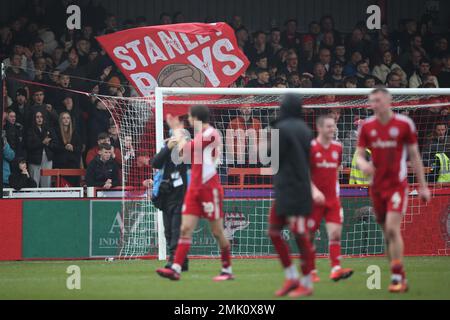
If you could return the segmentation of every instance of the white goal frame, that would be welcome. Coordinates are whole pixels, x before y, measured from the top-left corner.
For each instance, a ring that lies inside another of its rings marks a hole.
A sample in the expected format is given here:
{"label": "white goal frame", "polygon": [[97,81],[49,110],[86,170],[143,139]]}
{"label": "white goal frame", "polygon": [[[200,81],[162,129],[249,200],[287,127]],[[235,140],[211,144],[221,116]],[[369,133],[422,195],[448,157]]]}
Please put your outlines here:
{"label": "white goal frame", "polygon": [[[164,118],[163,114],[164,102],[164,97],[171,95],[188,95],[192,96],[199,95],[256,95],[260,96],[281,95],[289,93],[294,93],[304,95],[324,95],[366,96],[374,89],[368,88],[218,88],[160,87],[156,87],[154,95],[155,113],[156,151],[158,151],[163,147],[164,139]],[[418,95],[446,95],[450,96],[450,88],[387,88],[392,95],[407,95],[411,96]],[[162,211],[158,211],[157,216],[158,240],[158,260],[166,260],[166,245],[162,215]]]}

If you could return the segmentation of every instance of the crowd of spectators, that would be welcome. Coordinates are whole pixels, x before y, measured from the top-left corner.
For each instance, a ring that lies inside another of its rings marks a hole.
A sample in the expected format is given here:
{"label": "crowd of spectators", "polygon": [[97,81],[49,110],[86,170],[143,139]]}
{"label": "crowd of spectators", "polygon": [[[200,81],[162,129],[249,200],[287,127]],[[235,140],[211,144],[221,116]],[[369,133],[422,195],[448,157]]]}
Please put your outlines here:
{"label": "crowd of spectators", "polygon": [[[7,104],[3,116],[4,142],[3,159],[3,184],[15,187],[32,186],[47,187],[51,186],[50,177],[41,176],[41,168],[87,168],[87,185],[110,188],[120,184],[120,171],[123,151],[126,160],[135,156],[131,136],[124,143],[122,151],[118,139],[119,130],[103,102],[94,97],[76,94],[73,90],[115,96],[138,96],[96,41],[95,36],[135,27],[150,25],[144,16],[119,23],[117,17],[99,4],[90,4],[81,11],[86,13],[81,30],[68,30],[65,26],[65,9],[60,2],[48,7],[41,1],[30,1],[16,16],[0,24],[0,59],[6,66],[6,82]],[[249,31],[240,16],[233,16],[229,24],[234,28],[238,45],[250,60],[250,68],[233,84],[238,87],[341,88],[370,88],[382,83],[390,88],[427,88],[450,87],[450,56],[448,34],[433,33],[433,19],[426,15],[418,19],[401,20],[397,31],[384,24],[380,30],[368,31],[364,22],[357,22],[349,34],[338,31],[332,16],[325,15],[318,21],[298,21],[294,18],[288,19],[283,25],[265,30]],[[420,124],[421,145],[427,146],[428,157],[424,161],[432,161],[432,153],[438,150],[447,150],[448,107],[418,110],[419,119],[432,119]],[[228,127],[246,127],[248,119],[252,119],[252,126],[261,126],[250,109],[244,109],[241,116],[229,122]],[[353,145],[357,118],[345,121],[350,126],[344,129],[348,134],[339,138],[344,144]],[[178,12],[173,15],[161,13],[159,24],[187,22],[183,14]],[[308,32],[299,33],[299,23],[308,23]],[[78,185],[79,179],[67,177],[67,184]],[[340,110],[334,110],[339,127]]]}

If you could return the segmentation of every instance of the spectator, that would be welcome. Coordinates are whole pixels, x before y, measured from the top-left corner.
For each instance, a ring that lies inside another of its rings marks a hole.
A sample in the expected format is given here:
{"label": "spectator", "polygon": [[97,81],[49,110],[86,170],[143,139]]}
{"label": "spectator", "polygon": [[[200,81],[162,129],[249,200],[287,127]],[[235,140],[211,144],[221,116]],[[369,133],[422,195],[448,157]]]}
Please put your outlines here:
{"label": "spectator", "polygon": [[[46,91],[50,91],[46,96],[47,100],[55,106],[55,110],[58,114],[63,111],[63,100],[67,97],[68,93],[67,89],[73,89],[71,85],[71,78],[69,74],[63,72],[58,75],[56,79],[56,86],[60,88],[56,89],[49,89]],[[77,99],[74,100],[77,101]]]}
{"label": "spectator", "polygon": [[25,110],[25,128],[29,128],[33,125],[34,119],[34,114],[37,112],[41,112],[44,117],[45,122],[47,126],[53,128],[57,125],[58,121],[58,115],[53,109],[52,105],[44,103],[45,99],[45,93],[43,89],[38,87],[33,93],[32,98],[32,102],[30,106]]}
{"label": "spectator", "polygon": [[376,77],[369,75],[365,77],[363,83],[363,88],[373,88],[377,85],[379,85],[379,81]]}
{"label": "spectator", "polygon": [[32,80],[35,82],[46,84],[50,82],[49,79],[47,67],[47,63],[46,59],[41,57],[42,58],[37,58],[35,61],[35,76]]}
{"label": "spectator", "polygon": [[19,88],[23,88],[25,86],[23,82],[19,82],[22,80],[29,81],[34,78],[34,72],[32,73],[24,71],[21,67],[22,63],[22,59],[20,55],[13,53],[10,58],[11,60],[11,65],[5,70],[6,76],[6,85],[8,93],[16,93]]}
{"label": "spectator", "polygon": [[343,74],[343,64],[338,60],[333,63],[331,67],[331,72],[328,78],[327,82],[333,85],[333,87],[337,87],[342,84],[344,79]]}
{"label": "spectator", "polygon": [[78,55],[74,49],[69,54],[68,59],[69,63],[68,67],[64,70],[64,74],[65,73],[71,77],[71,83],[73,88],[77,90],[82,90],[86,88],[84,88],[85,82],[86,77],[87,79],[87,72],[86,67],[80,64],[80,59]]}
{"label": "spectator", "polygon": [[286,60],[286,66],[285,68],[281,70],[281,72],[287,75],[291,73],[292,72],[296,72],[300,73],[299,62],[297,54],[296,55],[295,51],[291,50],[290,52],[289,50]]}
{"label": "spectator", "polygon": [[382,56],[382,62],[374,67],[373,70],[372,75],[379,79],[383,84],[386,83],[387,77],[387,76],[392,70],[397,68],[404,74],[404,78],[406,79],[406,75],[399,65],[394,61],[392,52],[388,51],[385,51]]}
{"label": "spectator", "polygon": [[183,13],[180,11],[176,12],[175,12],[173,16],[173,23],[183,23],[185,22],[185,18]]}
{"label": "spectator", "polygon": [[430,173],[428,178],[429,182],[450,183],[450,152],[449,151],[445,152],[436,153],[435,156],[434,161],[431,168]]}
{"label": "spectator", "polygon": [[412,116],[417,128],[419,144],[422,150],[425,145],[427,138],[427,134],[433,133],[436,123],[448,123],[448,114],[444,108],[437,106],[427,108],[419,108],[415,110]]}
{"label": "spectator", "polygon": [[[81,159],[82,143],[80,137],[75,128],[70,115],[68,112],[62,112],[59,117],[59,127],[56,136],[56,142],[53,168],[70,169],[79,169],[81,165]],[[62,177],[73,186],[79,185],[79,178],[75,177]]]}
{"label": "spectator", "polygon": [[37,38],[32,42],[33,50],[32,58],[35,62],[38,58],[44,58],[45,60],[50,59],[51,59],[51,56],[47,53],[44,50],[44,42],[41,38]]}
{"label": "spectator", "polygon": [[303,68],[301,68],[305,71],[312,72],[314,64],[315,55],[314,40],[313,36],[309,35],[304,35],[303,38],[301,46],[300,56],[300,60],[302,63]]}
{"label": "spectator", "polygon": [[432,162],[433,162],[437,153],[443,153],[450,152],[450,140],[448,136],[448,124],[443,122],[439,122],[435,124],[434,129],[430,137],[426,141],[422,153],[423,157],[424,165],[429,167],[432,166]]}
{"label": "spectator", "polygon": [[400,76],[395,72],[393,72],[393,71],[389,73],[386,78],[386,86],[390,88],[401,88],[402,86],[402,80]]}
{"label": "spectator", "polygon": [[83,149],[85,149],[86,141],[86,125],[80,109],[74,102],[74,96],[71,94],[66,94],[62,102],[62,108],[60,109],[60,113],[64,112],[68,112],[70,115],[74,130],[78,133],[81,139],[82,144],[84,145]]}
{"label": "spectator", "polygon": [[408,77],[412,75],[419,67],[420,63],[424,57],[420,51],[413,49],[409,54],[409,58],[407,62],[402,64],[400,64],[403,69],[408,76]]}
{"label": "spectator", "polygon": [[322,88],[327,82],[327,73],[325,67],[322,63],[319,62],[314,65],[314,70],[313,74],[314,76],[312,80],[312,83],[313,87],[318,88]]}
{"label": "spectator", "polygon": [[8,143],[15,153],[16,156],[24,156],[23,135],[23,126],[16,122],[16,114],[13,110],[9,109],[7,112],[6,121],[4,128],[6,135],[7,141]]}
{"label": "spectator", "polygon": [[331,68],[331,53],[330,49],[326,48],[322,48],[319,52],[319,61],[325,68],[327,74],[330,72]]}
{"label": "spectator", "polygon": [[[110,125],[108,131],[111,143],[110,144],[116,149],[120,150],[120,143],[119,134],[119,130],[117,126],[114,122],[114,121],[110,121]],[[112,118],[110,119],[112,120]]]}
{"label": "spectator", "polygon": [[22,125],[23,127],[25,124],[25,117],[26,111],[28,107],[27,100],[27,92],[25,89],[21,88],[16,91],[15,98],[13,103],[10,107],[10,110],[14,111],[16,115],[16,122]]}
{"label": "spectator", "polygon": [[241,50],[241,51],[245,52],[247,50],[248,42],[248,32],[247,30],[243,25],[235,30],[235,33],[238,45]]}
{"label": "spectator", "polygon": [[368,62],[364,60],[362,60],[358,62],[356,66],[357,71],[355,75],[357,79],[357,86],[360,88],[364,87],[364,82],[366,78],[366,77],[370,75],[370,71]]}
{"label": "spectator", "polygon": [[322,39],[325,38],[325,33],[330,33],[333,37],[334,41],[336,41],[340,42],[341,40],[341,36],[339,32],[335,29],[335,25],[333,17],[330,15],[326,15],[321,18],[320,23],[320,29],[322,33]]}
{"label": "spectator", "polygon": [[316,40],[320,40],[321,27],[319,23],[316,21],[312,21],[308,24],[308,28],[309,34],[312,38],[314,43]]}
{"label": "spectator", "polygon": [[313,86],[312,80],[314,76],[308,73],[303,73],[300,77],[300,87],[303,88],[312,88]]}
{"label": "spectator", "polygon": [[280,78],[276,78],[274,81],[272,86],[275,88],[287,88],[287,85],[285,80]]}
{"label": "spectator", "polygon": [[405,65],[408,61],[410,59],[411,55],[414,51],[420,52],[422,58],[427,58],[427,54],[425,50],[422,46],[422,37],[418,34],[416,34],[411,37],[409,48],[399,57],[399,61],[400,65]]}
{"label": "spectator", "polygon": [[425,81],[425,77],[430,77],[429,81],[432,81],[436,88],[440,87],[439,86],[437,78],[430,73],[430,61],[426,59],[422,59],[419,64],[419,67],[413,74],[409,79],[409,87],[412,88],[417,88],[421,86]]}
{"label": "spectator", "polygon": [[338,61],[344,66],[347,64],[346,49],[344,45],[342,44],[337,44],[334,50],[334,57],[336,61]]}
{"label": "spectator", "polygon": [[[91,161],[95,159],[95,158],[99,153],[100,149],[100,145],[106,144],[111,145],[111,141],[110,137],[108,133],[103,132],[98,135],[97,142],[97,146],[94,147],[89,150],[86,156],[86,164],[89,165]],[[119,148],[116,148],[112,147],[112,153],[111,158],[115,161],[116,161],[119,168],[122,164],[122,158],[121,153]]]}
{"label": "spectator", "polygon": [[348,77],[344,78],[343,84],[343,88],[356,88],[357,86],[357,78],[353,76],[352,77]]}
{"label": "spectator", "polygon": [[352,76],[356,75],[357,71],[357,65],[361,60],[362,62],[362,56],[360,52],[359,51],[356,51],[352,52],[350,60],[344,68],[344,76]]}
{"label": "spectator", "polygon": [[[16,42],[13,47],[13,54],[17,55],[21,57],[21,61],[20,68],[28,74],[29,78],[34,78],[33,71],[34,67],[34,63],[32,59],[32,54],[30,50],[28,49],[23,41],[16,41]],[[7,58],[2,62],[4,63],[4,67],[7,68],[11,67],[11,58]]]}
{"label": "spectator", "polygon": [[371,47],[370,42],[369,42],[365,39],[364,38],[364,34],[360,27],[355,27],[346,42],[346,46],[349,52],[356,52],[354,51],[360,52],[363,57],[366,57],[370,56],[371,52]]}
{"label": "spectator", "polygon": [[26,188],[36,188],[37,184],[36,183],[31,176],[30,176],[25,158],[18,158],[11,164],[11,174],[9,177],[9,186],[16,190],[20,190]]}
{"label": "spectator", "polygon": [[[256,165],[256,163],[250,163],[250,155],[256,155],[256,152],[258,145],[259,130],[262,129],[261,121],[258,119],[252,116],[252,109],[249,107],[241,107],[239,110],[240,115],[231,120],[227,128],[226,137],[226,143],[227,161],[232,160],[234,161],[230,163],[241,165]],[[232,156],[232,158],[228,158],[228,156]]]}
{"label": "spectator", "polygon": [[238,15],[234,15],[231,20],[230,22],[230,26],[235,30],[236,30],[242,27],[243,26],[242,21],[242,17]]}
{"label": "spectator", "polygon": [[119,78],[120,77],[114,76],[108,80],[108,94],[111,96],[119,96],[119,97],[123,96],[124,90],[122,86],[121,87],[121,82]]}
{"label": "spectator", "polygon": [[265,55],[267,56],[268,51],[266,47],[266,34],[262,31],[256,31],[253,35],[253,45],[249,47],[245,50],[245,52],[250,62],[254,65],[255,65],[256,59],[259,55]]}
{"label": "spectator", "polygon": [[301,37],[300,33],[297,32],[297,26],[298,24],[296,19],[291,18],[286,21],[285,26],[285,30],[282,32],[281,37],[281,43],[284,48],[299,50],[297,49],[300,48],[301,41]]}
{"label": "spectator", "polygon": [[93,146],[97,145],[97,138],[100,133],[109,131],[108,130],[111,116],[104,103],[100,100],[95,100],[90,106],[88,110],[89,115],[88,122],[88,146],[92,147]]}
{"label": "spectator", "polygon": [[113,150],[111,145],[107,144],[101,144],[98,149],[99,151],[97,156],[89,164],[87,168],[86,175],[86,180],[87,186],[92,187],[98,187],[106,189],[110,189],[114,187],[119,186],[119,168],[116,162],[112,158]]}
{"label": "spectator", "polygon": [[164,13],[161,13],[159,18],[160,22],[160,25],[165,25],[172,24],[172,18],[170,14],[166,12],[162,12]]}
{"label": "spectator", "polygon": [[296,73],[295,71],[293,72],[291,72],[288,77],[288,83],[290,88],[297,88],[301,87],[301,80],[300,76],[297,71]]}
{"label": "spectator", "polygon": [[278,51],[282,48],[281,41],[281,32],[279,28],[272,28],[270,32],[270,37],[267,49],[267,53],[269,60],[270,64],[274,65],[275,63],[276,65],[276,55]]}
{"label": "spectator", "polygon": [[333,51],[335,46],[335,41],[334,36],[332,32],[325,32],[324,34],[323,32],[321,43],[320,41],[320,46],[319,50],[322,49],[328,49],[331,53],[332,49]]}
{"label": "spectator", "polygon": [[270,82],[270,77],[269,72],[265,69],[258,68],[256,72],[256,79],[254,79],[248,82],[247,87],[254,88],[259,88],[257,87],[264,88],[271,87]]}
{"label": "spectator", "polygon": [[343,148],[342,165],[346,168],[350,168],[353,160],[354,153],[356,149],[359,125],[362,123],[362,118],[358,115],[353,116],[353,125],[352,130],[346,133],[344,137],[342,142]]}
{"label": "spectator", "polygon": [[438,57],[443,54],[445,54],[449,52],[448,41],[446,37],[444,36],[439,36],[436,42],[435,43],[433,53],[434,56]]}
{"label": "spectator", "polygon": [[399,32],[398,36],[399,44],[401,51],[403,52],[407,50],[411,43],[412,38],[416,35],[417,35],[417,23],[418,22],[413,19],[406,19],[404,22],[404,30],[403,32]]}
{"label": "spectator", "polygon": [[383,57],[384,53],[388,51],[392,52],[391,45],[388,39],[389,38],[379,38],[378,43],[374,53],[371,56],[371,61],[375,64],[373,65],[378,65],[383,63]]}
{"label": "spectator", "polygon": [[438,78],[438,82],[442,88],[450,88],[450,53],[448,53],[443,56],[442,61],[443,67],[442,69],[437,76]]}
{"label": "spectator", "polygon": [[56,148],[56,137],[53,129],[46,124],[43,113],[38,110],[34,115],[33,119],[34,119],[32,126],[27,132],[26,145],[27,156],[30,167],[29,167],[31,176],[38,185],[39,187],[46,188],[51,187],[51,177],[41,177],[41,169],[52,169],[53,165],[54,152]]}
{"label": "spectator", "polygon": [[134,148],[132,136],[127,135],[124,138],[123,155],[125,162],[129,164],[133,160],[137,157],[136,156],[135,148]]}
{"label": "spectator", "polygon": [[[12,161],[13,161],[15,157],[15,153],[13,149],[10,146],[7,140],[6,136],[5,131],[2,131],[3,159],[3,187],[8,187],[9,185],[9,178],[11,171],[10,165]],[[4,112],[3,114],[3,119],[2,121],[4,124],[6,116]]]}
{"label": "spectator", "polygon": [[267,55],[263,53],[263,54],[258,55],[255,59],[255,65],[257,68],[264,69],[268,69],[268,60]]}

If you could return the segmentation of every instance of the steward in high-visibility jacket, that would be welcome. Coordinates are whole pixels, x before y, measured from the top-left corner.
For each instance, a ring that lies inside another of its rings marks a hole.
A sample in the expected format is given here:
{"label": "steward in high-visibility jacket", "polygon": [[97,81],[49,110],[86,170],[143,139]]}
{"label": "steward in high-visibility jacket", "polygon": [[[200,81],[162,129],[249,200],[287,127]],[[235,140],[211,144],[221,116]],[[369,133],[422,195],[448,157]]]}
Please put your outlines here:
{"label": "steward in high-visibility jacket", "polygon": [[447,154],[448,153],[436,153],[435,157],[435,161],[431,170],[432,170],[431,174],[433,178],[434,182],[446,183],[450,183],[450,159]]}
{"label": "steward in high-visibility jacket", "polygon": [[[360,185],[369,184],[370,182],[370,178],[363,173],[359,168],[357,165],[357,160],[356,162],[357,157],[357,153],[355,150],[355,152],[352,159],[351,166],[349,184],[355,184]],[[368,149],[366,149],[366,158],[369,158],[372,152]]]}

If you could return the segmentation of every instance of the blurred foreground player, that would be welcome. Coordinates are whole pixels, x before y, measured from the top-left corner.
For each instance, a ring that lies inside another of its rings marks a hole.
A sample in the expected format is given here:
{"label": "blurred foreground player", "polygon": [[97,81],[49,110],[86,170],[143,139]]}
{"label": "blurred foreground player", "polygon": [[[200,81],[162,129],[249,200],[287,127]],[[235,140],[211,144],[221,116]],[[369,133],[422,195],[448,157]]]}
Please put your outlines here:
{"label": "blurred foreground player", "polygon": [[[408,156],[415,172],[419,185],[418,193],[420,198],[426,201],[430,200],[430,191],[425,180],[423,164],[418,149],[416,128],[414,123],[409,117],[394,113],[391,109],[391,102],[392,98],[389,92],[383,88],[375,88],[369,96],[369,106],[374,112],[374,116],[365,120],[359,130],[357,150],[357,164],[363,173],[372,177],[370,192],[377,221],[382,226],[385,239],[387,256],[390,262],[392,275],[389,287],[389,292],[405,292],[409,289],[403,265],[403,241],[401,233],[401,225],[402,217],[407,210],[408,200],[407,166],[406,161]],[[365,159],[365,148],[371,149],[372,161],[370,162]]]}
{"label": "blurred foreground player", "polygon": [[[285,271],[286,279],[282,288],[275,292],[276,296],[288,295],[292,297],[310,296],[313,292],[313,285],[311,274],[313,267],[314,254],[307,225],[307,220],[312,208],[312,198],[320,196],[316,189],[312,189],[309,168],[309,156],[312,137],[312,132],[302,119],[302,101],[299,95],[290,94],[284,97],[280,108],[280,117],[274,121],[272,130],[278,130],[279,140],[279,168],[274,177],[274,184],[275,200],[269,213],[269,235]],[[301,281],[296,267],[291,260],[287,243],[282,237],[282,230],[287,224],[295,238],[301,257],[301,266],[303,277]],[[272,153],[276,152],[276,146],[272,146]],[[314,199],[323,203],[323,194],[321,199]]]}
{"label": "blurred foreground player", "polygon": [[[339,180],[338,176],[341,163],[343,149],[341,144],[334,140],[336,129],[336,123],[334,119],[331,115],[323,115],[318,118],[316,125],[318,132],[318,137],[311,142],[310,161],[312,182],[323,195],[326,203],[322,204],[313,203],[312,213],[309,219],[308,225],[311,231],[312,241],[313,243],[315,232],[319,229],[322,219],[325,219],[329,245],[329,256],[331,264],[331,268],[330,279],[337,281],[350,277],[353,273],[353,269],[342,268],[340,263],[341,255],[341,238],[343,218],[343,212],[339,197]],[[320,280],[317,274],[314,260],[314,269],[312,272],[313,282],[317,282]]]}
{"label": "blurred foreground player", "polygon": [[184,136],[180,136],[178,144],[183,156],[183,163],[191,163],[191,179],[184,200],[182,211],[182,221],[179,241],[176,249],[174,261],[170,268],[157,269],[157,273],[161,276],[173,280],[179,280],[183,264],[191,246],[192,236],[200,218],[208,219],[211,231],[218,243],[221,251],[222,270],[219,276],[213,277],[214,281],[233,280],[231,264],[230,243],[224,234],[223,225],[223,191],[217,171],[217,165],[220,158],[220,151],[222,147],[222,141],[219,132],[209,124],[209,109],[205,106],[194,106],[190,109],[188,121],[194,129],[194,139],[188,143]]}

